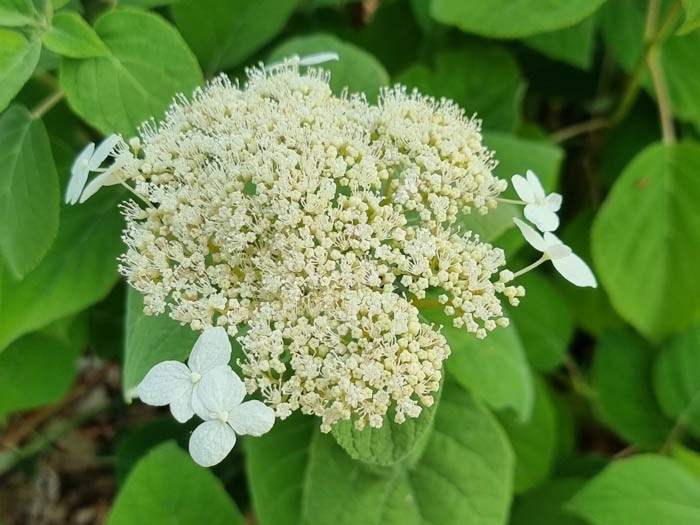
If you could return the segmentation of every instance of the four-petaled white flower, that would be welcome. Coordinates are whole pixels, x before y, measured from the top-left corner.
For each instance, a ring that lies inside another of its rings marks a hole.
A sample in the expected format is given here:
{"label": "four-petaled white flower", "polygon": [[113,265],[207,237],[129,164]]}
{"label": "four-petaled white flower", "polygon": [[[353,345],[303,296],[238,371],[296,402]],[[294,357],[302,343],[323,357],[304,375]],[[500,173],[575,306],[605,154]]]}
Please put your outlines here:
{"label": "four-petaled white flower", "polygon": [[546,232],[542,235],[527,224],[517,218],[513,219],[528,243],[543,254],[542,258],[529,269],[546,260],[551,260],[556,270],[566,279],[577,286],[586,287],[597,287],[597,282],[591,270],[586,263],[558,238],[550,232]]}
{"label": "four-petaled white flower", "polygon": [[526,174],[526,178],[516,174],[511,179],[514,188],[520,199],[526,203],[524,210],[524,214],[527,219],[537,226],[538,229],[543,232],[551,232],[556,230],[559,225],[559,219],[556,212],[560,209],[562,202],[562,196],[557,193],[551,193],[547,195],[537,175],[532,170],[527,170]]}
{"label": "four-petaled white flower", "polygon": [[259,436],[269,431],[273,426],[275,417],[274,410],[257,400],[242,402],[246,393],[244,382],[228,367],[221,367],[210,371],[201,380],[197,394],[199,402],[196,407],[197,415],[205,421],[192,432],[189,443],[190,454],[195,462],[204,467],[216,465],[227,456],[235,444],[237,435]]}
{"label": "four-petaled white flower", "polygon": [[146,375],[137,388],[137,393],[141,400],[149,405],[158,406],[170,405],[170,410],[174,418],[179,422],[184,422],[190,419],[198,408],[198,397],[197,392],[200,382],[205,374],[221,369],[226,371],[230,370],[229,365],[231,354],[231,345],[224,328],[216,327],[204,331],[195,344],[186,365],[178,361],[169,360],[156,364]]}
{"label": "four-petaled white flower", "polygon": [[[69,204],[76,204],[78,201],[83,202],[90,196],[96,192],[101,186],[118,183],[113,174],[117,166],[112,166],[96,179],[100,179],[99,185],[95,186],[95,180],[85,188],[89,173],[97,170],[112,152],[121,139],[121,137],[113,134],[105,138],[96,148],[94,143],[90,143],[83,149],[74,162],[71,168],[71,177],[66,191],[65,202]],[[91,192],[86,196],[88,188]]]}

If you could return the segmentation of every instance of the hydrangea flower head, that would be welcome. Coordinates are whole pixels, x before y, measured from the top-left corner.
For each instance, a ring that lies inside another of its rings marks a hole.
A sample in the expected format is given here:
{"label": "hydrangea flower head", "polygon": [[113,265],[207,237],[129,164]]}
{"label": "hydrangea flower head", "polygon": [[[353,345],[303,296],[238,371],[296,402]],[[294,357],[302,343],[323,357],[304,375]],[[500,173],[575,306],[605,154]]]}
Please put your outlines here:
{"label": "hydrangea flower head", "polygon": [[467,118],[453,102],[425,97],[399,86],[382,91],[378,105],[370,105],[363,95],[333,95],[327,73],[311,68],[301,75],[298,59],[274,66],[251,69],[243,87],[220,76],[188,100],[181,96],[170,108],[163,122],[144,126],[139,140],[117,154],[120,175],[146,205],[131,200],[124,204],[126,251],[119,270],[144,295],[146,314],[164,313],[198,331],[221,326],[242,345],[240,364],[248,393],[258,392],[279,418],[298,411],[319,416],[324,432],[339,420],[353,418],[357,426],[380,427],[391,405],[397,422],[416,416],[433,402],[450,349],[439,328],[424,322],[418,310],[427,306],[440,308],[460,327],[480,338],[506,323],[501,301],[517,304],[523,288],[507,285],[504,253],[458,226],[466,213],[488,213],[507,184],[493,175],[493,155],[482,143],[479,121]]}

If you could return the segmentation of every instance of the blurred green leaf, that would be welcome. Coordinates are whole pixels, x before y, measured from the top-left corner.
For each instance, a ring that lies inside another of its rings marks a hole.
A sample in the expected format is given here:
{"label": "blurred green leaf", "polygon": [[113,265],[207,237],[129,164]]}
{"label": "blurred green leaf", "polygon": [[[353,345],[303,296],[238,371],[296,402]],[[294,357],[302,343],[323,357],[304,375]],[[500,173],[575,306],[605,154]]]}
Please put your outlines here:
{"label": "blurred green leaf", "polygon": [[518,283],[524,286],[527,293],[525,297],[521,298],[518,307],[510,309],[510,317],[520,335],[530,365],[537,370],[548,371],[560,366],[566,359],[569,344],[573,336],[574,331],[573,318],[570,307],[555,287],[544,277],[536,272],[529,272],[518,279]]}
{"label": "blurred green leaf", "polygon": [[61,322],[66,325],[67,333],[63,337],[55,330],[45,330],[25,335],[10,345],[4,352],[0,353],[0,418],[14,412],[56,403],[67,393],[77,374],[77,360],[85,345],[86,337],[84,318],[72,318]]}
{"label": "blurred green leaf", "polygon": [[318,419],[296,413],[285,420],[277,420],[272,430],[261,437],[244,441],[246,465],[255,515],[260,525],[297,525],[303,522],[303,507],[302,503],[304,486],[312,438],[318,424]]}
{"label": "blurred green leaf", "polygon": [[278,0],[181,0],[171,8],[176,24],[198,58],[203,67],[209,74],[238,65],[260,48],[280,32],[297,6],[298,0],[286,0],[282,2]]}
{"label": "blurred green leaf", "polygon": [[21,335],[40,328],[50,322],[81,310],[103,298],[113,286],[117,278],[117,256],[123,251],[119,238],[123,222],[118,209],[121,193],[109,189],[96,195],[87,202],[78,206],[62,206],[57,237],[49,251],[40,264],[20,281],[14,279],[5,272],[0,271],[0,294],[3,314],[0,318],[0,350]]}
{"label": "blurred green leaf", "polygon": [[183,360],[188,357],[196,340],[200,334],[194,331],[187,325],[183,326],[165,314],[154,316],[148,316],[143,313],[143,295],[129,286],[127,293],[124,363],[122,382],[124,394],[127,400],[131,400],[133,390],[143,378],[150,368],[161,361],[170,360]]}
{"label": "blurred green leaf", "polygon": [[89,347],[99,358],[122,361],[124,348],[124,321],[126,297],[126,285],[124,281],[119,281],[106,298],[95,305],[88,311],[89,333]]}
{"label": "blurred green leaf", "polygon": [[59,12],[53,17],[51,26],[47,32],[43,34],[42,39],[45,46],[50,50],[61,55],[73,58],[82,58],[101,57],[109,55],[110,51],[95,32],[93,28],[78,14],[73,12]]}
{"label": "blurred green leaf", "polygon": [[15,105],[0,115],[0,164],[3,168],[0,184],[0,253],[13,277],[20,278],[37,266],[49,249],[56,236],[59,219],[59,185],[48,136],[42,121],[36,118],[23,106]]}
{"label": "blurred green leaf", "polygon": [[700,521],[700,480],[695,478],[686,470],[673,461],[664,457],[652,455],[642,455],[612,463],[604,471],[589,482],[576,494],[566,507],[593,525],[657,525],[662,524],[685,525],[697,525]]}
{"label": "blurred green leaf", "polygon": [[443,327],[442,332],[447,339],[452,352],[446,363],[447,368],[461,385],[495,409],[513,409],[521,420],[525,421],[530,417],[534,400],[532,378],[520,339],[514,327],[498,328],[481,341],[471,333],[454,327],[451,320],[439,308],[423,309],[421,314],[429,321]]}
{"label": "blurred green leaf", "polygon": [[0,28],[0,113],[5,109],[31,76],[38,62],[41,49],[41,42],[35,38],[29,40],[19,32]]}
{"label": "blurred green leaf", "polygon": [[646,148],[635,157],[618,179],[595,220],[592,232],[592,251],[597,272],[616,310],[646,337],[657,341],[677,330],[687,327],[700,317],[700,282],[697,278],[696,262],[700,257],[700,217],[695,210],[700,198],[700,145],[687,143],[670,146],[656,144]]}
{"label": "blurred green leaf", "polygon": [[386,466],[390,466],[405,460],[409,455],[412,459],[419,457],[432,428],[436,409],[440,400],[441,390],[433,394],[434,404],[430,407],[423,406],[418,418],[407,417],[405,422],[400,424],[393,422],[393,406],[385,417],[381,428],[372,428],[368,425],[362,430],[356,429],[352,420],[343,420],[332,426],[332,435],[340,446],[354,459],[365,463]]}
{"label": "blurred green leaf", "polygon": [[119,4],[123,7],[134,7],[144,9],[148,9],[178,3],[182,0],[119,0]]}
{"label": "blurred green leaf", "polygon": [[330,437],[317,433],[312,443],[303,508],[308,522],[314,524],[353,525],[361,523],[414,524],[438,523],[442,525],[501,525],[507,517],[511,494],[513,458],[506,437],[491,414],[457,386],[448,382],[444,387],[443,398],[437,411],[433,433],[420,461],[410,470],[399,466],[394,469],[375,470],[351,459]]}
{"label": "blurred green leaf", "polygon": [[243,525],[244,521],[240,513],[220,482],[209,470],[198,467],[185,452],[170,442],[156,447],[134,467],[118,495],[107,521],[107,525],[151,525],[155,524],[190,525]]}
{"label": "blurred green leaf", "polygon": [[537,34],[524,40],[525,44],[549,57],[586,70],[590,68],[593,58],[595,39],[595,16],[590,16],[573,25],[551,32]]}
{"label": "blurred green leaf", "polygon": [[455,101],[464,109],[467,116],[476,113],[485,128],[504,131],[512,131],[516,126],[520,117],[520,108],[525,88],[515,61],[509,53],[500,47],[483,45],[471,45],[465,51],[449,52],[437,55],[431,68],[421,65],[415,65],[399,74],[396,80],[409,88],[417,88],[423,95],[431,95],[437,98],[446,97]]}
{"label": "blurred green leaf", "polygon": [[652,373],[652,366],[655,356],[654,349],[630,329],[605,334],[600,338],[593,354],[592,380],[597,406],[609,427],[628,442],[647,447],[655,447],[662,444],[671,429],[672,423],[662,413],[651,387]]}
{"label": "blurred green leaf", "polygon": [[552,468],[557,451],[558,432],[557,427],[557,414],[544,381],[540,379],[534,382],[534,399],[531,417],[525,422],[521,421],[511,412],[500,413],[498,417],[510,440],[516,459],[514,482],[514,488],[515,494],[525,492],[542,483],[549,475]]}
{"label": "blurred green leaf", "polygon": [[681,0],[682,3],[685,10],[685,20],[683,25],[678,31],[679,34],[685,34],[700,28],[700,0]]}
{"label": "blurred green leaf", "polygon": [[110,51],[108,56],[81,60],[66,58],[61,62],[60,81],[70,107],[84,120],[105,134],[120,133],[127,137],[133,135],[138,126],[151,117],[159,119],[171,102],[174,95],[180,92],[188,94],[198,85],[202,83],[202,77],[195,58],[175,29],[156,14],[132,10],[113,10],[99,17],[95,24],[95,30]]}
{"label": "blurred green leaf", "polygon": [[493,0],[489,2],[478,0],[431,0],[431,15],[439,22],[455,26],[466,32],[493,38],[519,38],[547,32],[571,26],[592,14],[606,0],[568,0],[563,2],[559,0]]}
{"label": "blurred green leaf", "polygon": [[586,481],[581,478],[559,478],[550,481],[521,496],[515,504],[510,517],[509,525],[585,525],[585,522],[574,516],[563,508],[564,503],[570,499],[573,494],[581,488]]}
{"label": "blurred green leaf", "polygon": [[677,462],[685,467],[699,478],[700,478],[700,453],[677,443],[671,447],[671,455]]}
{"label": "blurred green leaf", "polygon": [[340,56],[339,60],[325,63],[319,66],[331,72],[330,84],[335,94],[339,94],[346,86],[350,92],[364,92],[370,100],[376,99],[380,87],[386,86],[389,82],[389,77],[383,66],[370,54],[354,45],[340,40],[330,35],[324,34],[314,34],[290,39],[283,42],[272,51],[268,58],[268,63],[280,61],[284,58],[296,55],[302,56],[325,51],[334,51]]}
{"label": "blurred green leaf", "polygon": [[0,26],[18,26],[29,25],[34,22],[35,10],[32,0],[3,0],[0,4]]}
{"label": "blurred green leaf", "polygon": [[676,419],[681,426],[688,428],[696,437],[700,437],[700,325],[696,325],[690,329],[676,336],[659,354],[654,367],[654,390],[665,413],[670,417]]}

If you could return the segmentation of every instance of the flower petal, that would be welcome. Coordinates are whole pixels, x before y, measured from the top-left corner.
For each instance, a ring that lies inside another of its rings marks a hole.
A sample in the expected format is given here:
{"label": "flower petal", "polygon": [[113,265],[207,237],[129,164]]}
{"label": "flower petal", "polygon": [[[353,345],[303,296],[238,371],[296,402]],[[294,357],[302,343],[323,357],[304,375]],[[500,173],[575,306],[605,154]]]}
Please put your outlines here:
{"label": "flower petal", "polygon": [[542,201],[545,197],[545,191],[537,175],[531,170],[527,170],[526,174],[527,180],[536,201]]}
{"label": "flower petal", "polygon": [[198,338],[192,350],[188,361],[188,365],[192,371],[202,374],[215,366],[228,365],[231,357],[231,344],[225,329],[223,327],[207,328]]}
{"label": "flower petal", "polygon": [[556,213],[561,207],[563,200],[562,194],[557,193],[549,193],[544,200],[545,207],[551,211]]}
{"label": "flower petal", "polygon": [[198,385],[197,394],[202,406],[204,416],[198,412],[198,415],[204,419],[209,419],[209,413],[218,413],[231,411],[240,404],[246,393],[244,384],[240,378],[236,375],[230,367],[226,366],[218,366],[207,371],[202,377]]}
{"label": "flower petal", "polygon": [[195,429],[190,437],[189,444],[189,451],[191,456],[196,463],[204,467],[209,467],[220,463],[230,452],[234,446],[236,441],[236,437],[232,428],[226,424],[218,420],[213,420],[202,423]]}
{"label": "flower petal", "polygon": [[597,282],[593,273],[587,264],[579,257],[576,254],[572,253],[566,257],[552,260],[552,263],[557,271],[566,279],[574,285],[582,287],[597,287]]}
{"label": "flower petal", "polygon": [[95,148],[95,143],[90,143],[82,150],[76,158],[71,168],[71,176],[66,190],[65,201],[68,205],[77,203],[84,188],[88,177],[89,169],[89,162]]}
{"label": "flower petal", "polygon": [[535,197],[533,192],[529,184],[525,178],[517,174],[511,177],[511,181],[514,189],[521,200],[527,203],[531,203],[535,202]]}
{"label": "flower petal", "polygon": [[113,134],[104,139],[97,147],[90,159],[89,164],[89,170],[93,171],[100,167],[100,166],[114,149],[116,145],[120,142],[121,138],[119,135]]}
{"label": "flower petal", "polygon": [[87,184],[80,197],[79,202],[83,203],[98,191],[102,187],[120,183],[120,179],[115,174],[116,170],[109,169],[96,177]]}
{"label": "flower petal", "polygon": [[541,252],[544,252],[546,250],[547,246],[543,237],[530,226],[526,223],[514,216],[513,220],[516,225],[520,230],[527,242],[536,249]]}
{"label": "flower petal", "polygon": [[137,388],[138,397],[145,403],[154,406],[162,406],[170,403],[172,399],[180,396],[184,390],[191,390],[190,372],[188,368],[182,363],[175,361],[165,361],[157,364],[148,371],[144,378],[139,384]]}
{"label": "flower petal", "polygon": [[183,423],[191,419],[194,414],[193,403],[192,405],[193,393],[193,388],[194,386],[191,381],[187,389],[182,391],[179,395],[173,397],[170,402],[170,411],[176,421]]}
{"label": "flower petal", "polygon": [[275,416],[274,410],[258,400],[251,400],[241,404],[231,412],[229,423],[236,433],[242,435],[261,436],[270,430],[274,424]]}
{"label": "flower petal", "polygon": [[556,230],[559,225],[559,219],[556,213],[541,205],[533,204],[528,204],[524,210],[524,216],[538,228],[541,232],[550,232]]}

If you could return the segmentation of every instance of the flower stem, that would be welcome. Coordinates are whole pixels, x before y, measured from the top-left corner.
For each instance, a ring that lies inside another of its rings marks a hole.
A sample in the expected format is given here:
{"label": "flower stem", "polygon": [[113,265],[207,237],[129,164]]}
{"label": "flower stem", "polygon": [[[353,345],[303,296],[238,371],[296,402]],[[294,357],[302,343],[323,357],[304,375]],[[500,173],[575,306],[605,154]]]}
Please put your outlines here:
{"label": "flower stem", "polygon": [[537,267],[546,261],[550,259],[548,256],[543,254],[542,257],[533,263],[518,271],[513,274],[513,279],[514,279],[524,274]]}
{"label": "flower stem", "polygon": [[59,89],[48,96],[39,103],[32,111],[33,117],[39,119],[59,102],[63,99],[64,95],[63,91]]}
{"label": "flower stem", "polygon": [[497,202],[507,204],[522,205],[526,205],[527,203],[523,201],[514,199],[510,199],[500,198],[501,197],[497,198]]}

